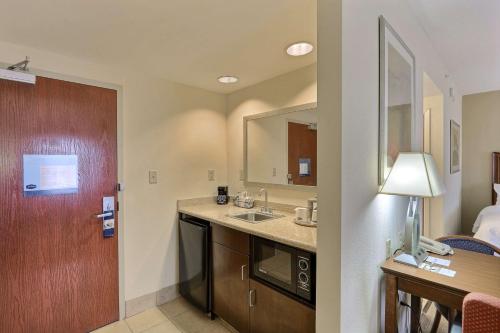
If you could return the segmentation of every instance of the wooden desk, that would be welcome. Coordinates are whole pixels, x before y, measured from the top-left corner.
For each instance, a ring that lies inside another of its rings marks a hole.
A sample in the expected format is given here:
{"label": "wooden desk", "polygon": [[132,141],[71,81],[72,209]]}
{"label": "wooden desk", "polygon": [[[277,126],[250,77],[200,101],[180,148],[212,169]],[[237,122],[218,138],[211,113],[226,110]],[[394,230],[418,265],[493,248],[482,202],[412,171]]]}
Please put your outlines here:
{"label": "wooden desk", "polygon": [[500,298],[500,258],[456,249],[453,256],[445,256],[431,255],[435,257],[451,260],[450,269],[456,271],[455,277],[450,277],[394,262],[392,258],[388,259],[381,267],[385,275],[386,290],[385,303],[385,333],[397,333],[397,316],[398,290],[411,294],[411,305],[414,310],[411,315],[411,332],[417,332],[420,316],[416,317],[415,313],[421,314],[421,297],[437,302],[450,308],[450,316],[454,319],[457,310],[461,310],[464,297],[471,292],[480,292]]}

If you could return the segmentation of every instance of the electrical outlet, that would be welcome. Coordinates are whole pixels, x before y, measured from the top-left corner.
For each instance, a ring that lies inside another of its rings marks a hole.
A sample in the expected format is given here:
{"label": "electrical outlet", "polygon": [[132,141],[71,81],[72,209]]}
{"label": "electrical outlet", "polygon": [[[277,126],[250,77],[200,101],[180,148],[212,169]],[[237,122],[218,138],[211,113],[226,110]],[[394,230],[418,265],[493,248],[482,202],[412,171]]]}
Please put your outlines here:
{"label": "electrical outlet", "polygon": [[149,173],[149,184],[157,184],[158,182],[158,171],[156,170],[150,170]]}
{"label": "electrical outlet", "polygon": [[391,239],[387,239],[386,242],[386,246],[385,253],[386,259],[389,259],[391,257],[392,253]]}
{"label": "electrical outlet", "polygon": [[239,171],[239,179],[240,181],[244,181],[245,179],[244,171],[245,170],[241,169]]}
{"label": "electrical outlet", "polygon": [[273,177],[276,177],[277,173],[277,170],[275,166],[273,169],[273,174],[272,172]]}
{"label": "electrical outlet", "polygon": [[215,170],[208,170],[208,180],[211,181],[215,181]]}

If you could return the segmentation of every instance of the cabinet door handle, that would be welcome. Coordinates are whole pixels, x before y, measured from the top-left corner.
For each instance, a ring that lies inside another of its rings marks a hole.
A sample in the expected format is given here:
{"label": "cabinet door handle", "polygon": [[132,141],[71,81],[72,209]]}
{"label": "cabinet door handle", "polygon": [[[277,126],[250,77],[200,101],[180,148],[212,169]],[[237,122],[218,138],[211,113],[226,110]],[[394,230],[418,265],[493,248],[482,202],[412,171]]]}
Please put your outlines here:
{"label": "cabinet door handle", "polygon": [[242,265],[241,268],[241,280],[244,281],[245,279],[245,267],[246,269],[247,265]]}
{"label": "cabinet door handle", "polygon": [[254,307],[255,305],[255,290],[250,290],[249,293],[249,307]]}

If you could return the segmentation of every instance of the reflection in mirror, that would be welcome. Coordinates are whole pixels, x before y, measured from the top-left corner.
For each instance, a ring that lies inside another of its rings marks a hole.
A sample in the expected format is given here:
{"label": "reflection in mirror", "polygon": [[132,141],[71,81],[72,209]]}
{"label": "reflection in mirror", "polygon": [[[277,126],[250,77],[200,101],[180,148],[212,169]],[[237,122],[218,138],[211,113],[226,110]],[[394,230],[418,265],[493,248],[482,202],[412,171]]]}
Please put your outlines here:
{"label": "reflection in mirror", "polygon": [[393,165],[399,153],[411,151],[412,105],[411,102],[411,66],[390,43],[388,46],[388,109],[387,128],[388,132],[387,153],[387,167],[391,169]]}
{"label": "reflection in mirror", "polygon": [[380,106],[379,171],[379,184],[383,184],[399,153],[412,151],[413,145],[415,107],[414,106],[414,77],[415,63],[414,56],[402,40],[384,18],[380,16]]}
{"label": "reflection in mirror", "polygon": [[306,109],[308,110],[274,112],[245,119],[246,133],[246,178],[247,182],[283,185],[293,185],[316,186],[317,182],[317,114],[316,109]]}

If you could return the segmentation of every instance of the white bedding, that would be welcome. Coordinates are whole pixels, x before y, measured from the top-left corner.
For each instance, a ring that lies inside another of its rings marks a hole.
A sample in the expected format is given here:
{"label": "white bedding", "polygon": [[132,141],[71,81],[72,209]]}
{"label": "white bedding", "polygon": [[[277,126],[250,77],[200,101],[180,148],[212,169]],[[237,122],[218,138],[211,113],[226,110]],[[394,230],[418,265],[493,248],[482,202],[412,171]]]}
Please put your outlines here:
{"label": "white bedding", "polygon": [[489,206],[482,209],[477,218],[473,226],[474,238],[477,238],[492,244],[500,248],[500,205],[496,205],[494,206]]}

